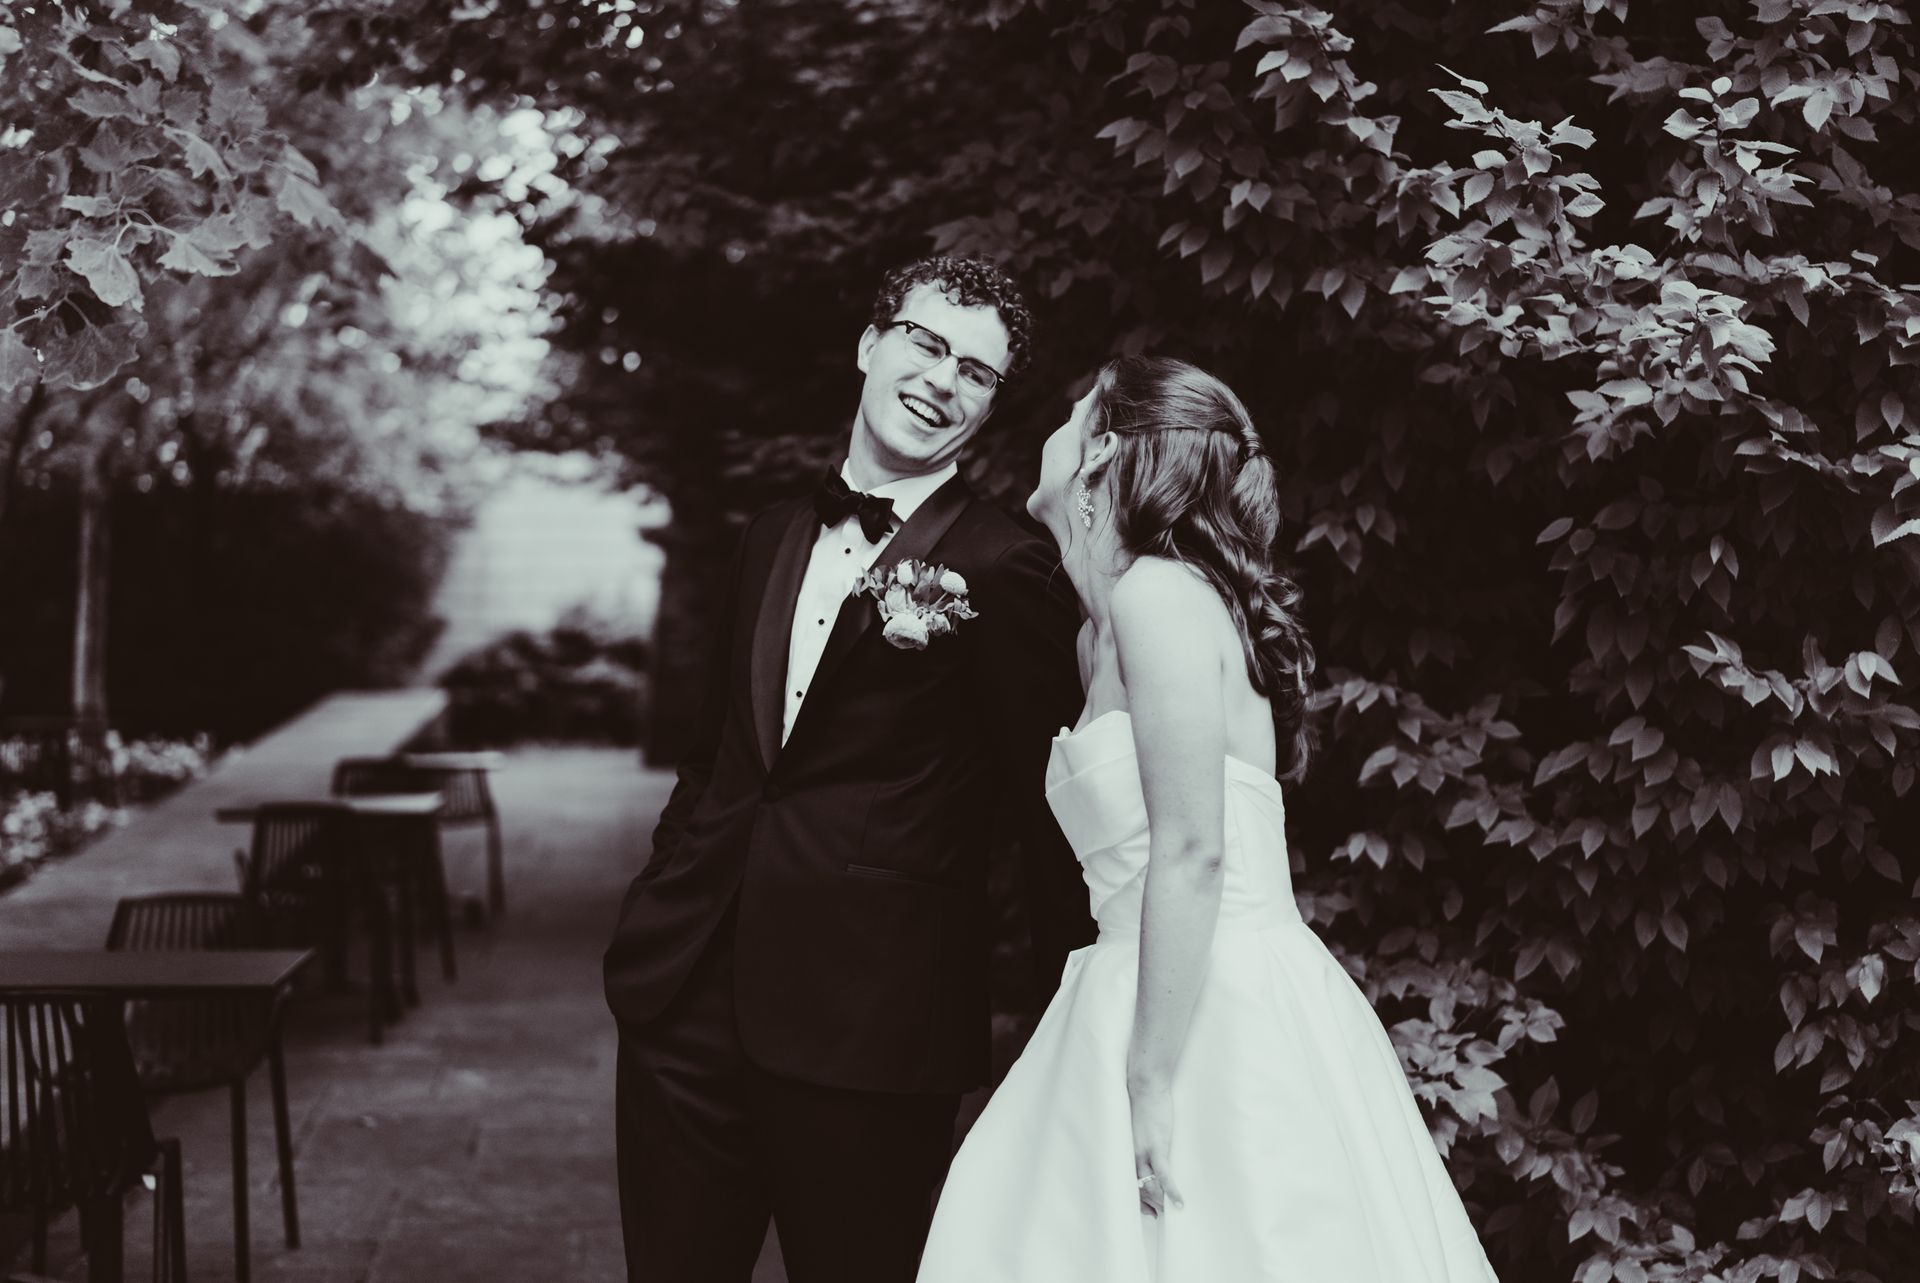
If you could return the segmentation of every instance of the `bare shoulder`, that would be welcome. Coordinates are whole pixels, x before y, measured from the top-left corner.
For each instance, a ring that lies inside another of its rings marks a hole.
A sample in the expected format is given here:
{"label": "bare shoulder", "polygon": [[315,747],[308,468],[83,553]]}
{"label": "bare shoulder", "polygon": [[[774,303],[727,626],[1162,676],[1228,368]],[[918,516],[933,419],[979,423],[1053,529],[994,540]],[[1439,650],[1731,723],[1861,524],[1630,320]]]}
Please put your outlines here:
{"label": "bare shoulder", "polygon": [[1109,604],[1117,629],[1132,630],[1211,632],[1227,617],[1226,608],[1213,586],[1198,572],[1180,562],[1167,558],[1149,556],[1136,559],[1114,584]]}

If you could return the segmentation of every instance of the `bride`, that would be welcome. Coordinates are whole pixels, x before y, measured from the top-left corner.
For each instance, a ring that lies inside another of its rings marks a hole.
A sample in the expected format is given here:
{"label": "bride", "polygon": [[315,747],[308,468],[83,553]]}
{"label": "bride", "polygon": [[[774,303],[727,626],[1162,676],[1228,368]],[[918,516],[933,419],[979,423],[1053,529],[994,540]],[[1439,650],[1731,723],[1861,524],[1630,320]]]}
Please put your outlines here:
{"label": "bride", "polygon": [[1111,362],[1044,447],[1040,481],[1027,507],[1053,533],[1088,617],[1079,645],[1087,702],[1078,726],[1057,736],[1047,777],[1048,800],[1083,866],[1100,939],[1070,958],[1056,998],[954,1161],[922,1260],[919,1283],[1488,1283],[1494,1275],[1430,1138],[1387,1036],[1364,997],[1299,916],[1292,897],[1280,781],[1305,767],[1304,699],[1314,654],[1292,610],[1298,592],[1271,564],[1279,520],[1273,468],[1240,400],[1218,379],[1176,360],[1129,358]]}

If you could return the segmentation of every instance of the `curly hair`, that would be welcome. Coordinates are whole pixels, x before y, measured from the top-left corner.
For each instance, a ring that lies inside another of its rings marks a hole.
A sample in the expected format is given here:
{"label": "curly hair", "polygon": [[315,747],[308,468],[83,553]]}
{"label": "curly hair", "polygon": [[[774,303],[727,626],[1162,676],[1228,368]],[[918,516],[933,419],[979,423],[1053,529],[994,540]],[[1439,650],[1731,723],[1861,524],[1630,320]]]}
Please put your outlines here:
{"label": "curly hair", "polygon": [[1274,466],[1242,401],[1217,377],[1180,360],[1127,356],[1107,363],[1096,377],[1088,433],[1115,432],[1120,448],[1106,465],[1112,481],[1114,531],[1121,549],[1134,556],[1152,555],[1178,561],[1201,573],[1227,604],[1241,637],[1251,685],[1271,703],[1281,777],[1299,779],[1313,751],[1305,707],[1317,659],[1297,612],[1301,591],[1273,565],[1280,518]]}
{"label": "curly hair", "polygon": [[933,284],[961,306],[991,306],[997,311],[1009,335],[1009,377],[1026,367],[1031,354],[1032,316],[1023,294],[1008,274],[997,265],[982,259],[931,255],[899,267],[887,274],[873,303],[872,322],[879,329],[896,319],[905,296],[918,285]]}

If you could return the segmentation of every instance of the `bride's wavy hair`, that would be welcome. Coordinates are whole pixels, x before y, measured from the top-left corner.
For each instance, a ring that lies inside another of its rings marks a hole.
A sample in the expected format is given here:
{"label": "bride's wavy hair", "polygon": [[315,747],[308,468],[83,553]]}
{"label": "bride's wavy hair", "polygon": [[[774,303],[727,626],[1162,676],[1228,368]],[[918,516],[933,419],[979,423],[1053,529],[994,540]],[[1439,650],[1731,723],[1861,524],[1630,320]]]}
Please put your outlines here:
{"label": "bride's wavy hair", "polygon": [[1301,591],[1273,565],[1280,518],[1274,466],[1243,403],[1223,381],[1191,364],[1174,359],[1136,356],[1113,359],[1097,375],[1087,423],[1089,434],[1116,433],[1118,448],[1104,468],[1110,473],[1115,535],[1121,549],[1132,556],[1152,555],[1183,562],[1210,582],[1228,606],[1242,640],[1250,682],[1269,701],[1275,721],[1280,777],[1295,780],[1304,774],[1313,748],[1305,713],[1316,654],[1296,614]]}

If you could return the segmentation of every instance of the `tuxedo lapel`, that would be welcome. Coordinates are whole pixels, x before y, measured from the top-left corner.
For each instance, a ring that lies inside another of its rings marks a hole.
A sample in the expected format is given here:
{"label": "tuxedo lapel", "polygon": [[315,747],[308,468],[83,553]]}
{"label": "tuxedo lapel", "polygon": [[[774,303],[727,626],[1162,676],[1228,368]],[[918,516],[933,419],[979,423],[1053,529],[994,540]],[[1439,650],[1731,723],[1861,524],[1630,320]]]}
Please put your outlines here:
{"label": "tuxedo lapel", "polygon": [[750,705],[763,765],[770,767],[779,748],[784,709],[784,681],[789,655],[794,611],[811,552],[818,535],[819,523],[812,506],[804,503],[797,508],[780,537],[762,594],[753,633],[750,685]]}
{"label": "tuxedo lapel", "polygon": [[[972,491],[958,473],[927,498],[879,552],[872,565],[877,568],[893,565],[908,559],[925,559],[973,499]],[[816,691],[865,634],[878,623],[878,606],[870,597],[849,595],[836,618],[810,685]]]}

